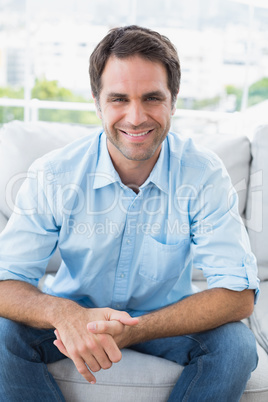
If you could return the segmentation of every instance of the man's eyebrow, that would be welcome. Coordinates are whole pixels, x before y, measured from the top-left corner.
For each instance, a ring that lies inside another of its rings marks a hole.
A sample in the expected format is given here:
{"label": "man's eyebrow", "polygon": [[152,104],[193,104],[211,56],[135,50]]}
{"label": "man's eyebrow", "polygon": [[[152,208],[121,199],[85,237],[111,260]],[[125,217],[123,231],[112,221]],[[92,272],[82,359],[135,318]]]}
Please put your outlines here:
{"label": "man's eyebrow", "polygon": [[126,94],[114,92],[107,93],[107,98],[126,98],[129,96]]}
{"label": "man's eyebrow", "polygon": [[157,91],[153,91],[143,94],[144,99],[145,98],[150,97],[155,97],[164,98],[166,97],[165,93],[159,90],[155,90]]}
{"label": "man's eyebrow", "polygon": [[[164,98],[166,97],[165,93],[159,90],[155,90],[157,91],[151,91],[142,95],[143,98],[152,97],[157,97]],[[107,98],[128,98],[128,95],[124,93],[112,92],[110,92],[106,94]]]}

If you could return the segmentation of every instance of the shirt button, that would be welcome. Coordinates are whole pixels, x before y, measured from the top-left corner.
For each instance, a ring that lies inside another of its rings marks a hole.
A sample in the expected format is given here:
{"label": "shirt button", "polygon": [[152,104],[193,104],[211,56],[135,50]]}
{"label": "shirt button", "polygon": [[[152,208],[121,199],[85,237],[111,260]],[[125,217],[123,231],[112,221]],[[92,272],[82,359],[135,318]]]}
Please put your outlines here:
{"label": "shirt button", "polygon": [[47,177],[46,175],[47,180],[51,181],[52,179],[53,181],[53,174],[51,173],[47,173]]}
{"label": "shirt button", "polygon": [[121,304],[116,304],[116,308],[118,308],[118,310],[121,306]]}
{"label": "shirt button", "polygon": [[254,262],[254,258],[250,255],[247,255],[245,259],[246,264],[252,264]]}
{"label": "shirt button", "polygon": [[124,276],[126,275],[122,273],[120,276],[122,278],[126,277]]}
{"label": "shirt button", "polygon": [[131,243],[131,241],[129,239],[126,241],[127,245],[130,245]]}

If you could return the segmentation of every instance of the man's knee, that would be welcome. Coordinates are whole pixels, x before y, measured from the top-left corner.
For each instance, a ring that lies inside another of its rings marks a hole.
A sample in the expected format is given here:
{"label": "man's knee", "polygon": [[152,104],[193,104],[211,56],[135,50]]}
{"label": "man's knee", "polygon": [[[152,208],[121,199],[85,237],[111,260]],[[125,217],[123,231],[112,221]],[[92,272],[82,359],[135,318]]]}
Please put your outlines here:
{"label": "man's knee", "polygon": [[11,321],[11,320],[0,317],[0,346],[1,350],[7,350],[11,348],[15,349],[17,344],[19,343],[20,331],[19,332],[20,325],[15,322]]}
{"label": "man's knee", "polygon": [[14,336],[16,336],[16,332],[15,327],[16,327],[16,323],[10,320],[0,317],[0,343],[1,347],[3,346],[7,346],[9,343],[14,341]]}
{"label": "man's knee", "polygon": [[218,341],[218,346],[220,349],[221,359],[223,359],[223,364],[228,365],[230,370],[232,366],[236,370],[242,370],[251,372],[256,368],[258,360],[256,345],[256,341],[252,331],[241,322],[236,322],[227,324],[221,327],[220,335]]}
{"label": "man's knee", "polygon": [[32,353],[30,345],[31,341],[31,328],[19,323],[15,322],[11,320],[0,317],[0,362],[3,362],[5,360],[10,360],[14,356],[25,358],[26,354],[26,360],[31,353]]}
{"label": "man's knee", "polygon": [[16,346],[18,342],[16,340],[16,333],[13,322],[7,319],[3,318],[0,317],[0,363],[1,377],[3,377],[2,369],[5,373],[9,371],[8,370],[12,348],[13,348],[14,351],[17,347]]}

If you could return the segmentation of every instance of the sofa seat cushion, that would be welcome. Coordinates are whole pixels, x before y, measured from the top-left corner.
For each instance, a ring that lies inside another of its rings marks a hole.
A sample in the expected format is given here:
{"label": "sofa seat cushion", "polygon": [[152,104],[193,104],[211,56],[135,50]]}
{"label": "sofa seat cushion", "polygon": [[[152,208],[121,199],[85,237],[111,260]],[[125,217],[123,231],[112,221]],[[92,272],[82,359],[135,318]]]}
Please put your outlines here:
{"label": "sofa seat cushion", "polygon": [[[56,380],[67,402],[109,402],[113,401],[120,402],[162,402],[166,401],[183,369],[182,367],[174,363],[158,357],[145,355],[125,348],[122,352],[122,360],[118,363],[114,364],[112,368],[108,370],[102,370],[95,374],[97,383],[94,385],[89,384],[77,371],[73,363],[70,359],[65,359],[49,365],[49,370]],[[268,398],[268,355],[258,344],[259,363],[257,368],[252,374],[240,402],[267,402]]]}
{"label": "sofa seat cushion", "polygon": [[122,352],[122,358],[120,362],[113,365],[112,369],[106,370],[102,370],[94,374],[97,381],[95,385],[89,384],[78,372],[70,359],[66,359],[49,365],[49,370],[53,375],[62,391],[67,402],[78,402],[82,401],[99,402],[109,402],[113,401],[120,402],[147,402],[166,401],[174,385],[182,372],[183,368],[175,363],[154,356],[150,356],[134,351],[125,348]]}

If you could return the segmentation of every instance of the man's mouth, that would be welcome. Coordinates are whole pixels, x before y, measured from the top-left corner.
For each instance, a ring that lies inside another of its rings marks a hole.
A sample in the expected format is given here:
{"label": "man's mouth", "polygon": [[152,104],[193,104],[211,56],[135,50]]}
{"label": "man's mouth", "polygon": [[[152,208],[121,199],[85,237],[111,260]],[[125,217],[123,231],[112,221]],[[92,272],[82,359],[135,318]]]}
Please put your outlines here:
{"label": "man's mouth", "polygon": [[132,137],[140,137],[146,135],[150,132],[152,131],[152,129],[150,130],[139,133],[132,133],[125,131],[121,130],[122,132]]}

